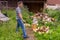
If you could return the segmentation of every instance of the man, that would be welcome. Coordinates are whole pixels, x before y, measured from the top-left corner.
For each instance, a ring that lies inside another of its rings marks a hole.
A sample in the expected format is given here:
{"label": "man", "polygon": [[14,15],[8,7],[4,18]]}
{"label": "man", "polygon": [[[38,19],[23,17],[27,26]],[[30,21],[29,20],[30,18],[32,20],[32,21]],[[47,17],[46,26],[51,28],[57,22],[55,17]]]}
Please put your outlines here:
{"label": "man", "polygon": [[18,7],[16,8],[17,20],[17,26],[16,31],[18,31],[19,25],[22,29],[23,33],[23,37],[26,38],[27,38],[27,36],[26,32],[25,27],[22,20],[23,20],[22,15],[22,14],[21,10],[22,12],[21,8],[23,8],[23,3],[24,2],[20,1],[16,4],[18,4]]}

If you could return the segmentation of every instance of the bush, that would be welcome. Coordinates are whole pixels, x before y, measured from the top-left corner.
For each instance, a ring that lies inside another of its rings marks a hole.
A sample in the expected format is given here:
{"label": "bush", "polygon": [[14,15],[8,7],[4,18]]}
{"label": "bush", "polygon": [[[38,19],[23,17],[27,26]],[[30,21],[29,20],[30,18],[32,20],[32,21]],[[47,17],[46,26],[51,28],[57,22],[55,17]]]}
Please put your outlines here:
{"label": "bush", "polygon": [[49,16],[54,18],[58,21],[60,21],[60,11],[56,10],[50,10],[46,9],[45,11]]}
{"label": "bush", "polygon": [[27,23],[32,24],[32,19],[30,17],[30,13],[27,8],[23,8],[22,10],[24,10],[22,12],[23,18]]}
{"label": "bush", "polygon": [[56,19],[56,21],[54,22],[48,22],[44,24],[42,23],[44,23],[41,19],[39,22],[40,25],[41,23],[40,27],[41,25],[44,26],[42,25],[49,26],[50,27],[49,32],[48,34],[44,33],[45,34],[41,34],[35,33],[35,38],[36,36],[37,40],[60,40],[59,36],[60,38],[60,11],[56,10],[50,10],[46,9],[45,12],[46,13],[51,17]]}

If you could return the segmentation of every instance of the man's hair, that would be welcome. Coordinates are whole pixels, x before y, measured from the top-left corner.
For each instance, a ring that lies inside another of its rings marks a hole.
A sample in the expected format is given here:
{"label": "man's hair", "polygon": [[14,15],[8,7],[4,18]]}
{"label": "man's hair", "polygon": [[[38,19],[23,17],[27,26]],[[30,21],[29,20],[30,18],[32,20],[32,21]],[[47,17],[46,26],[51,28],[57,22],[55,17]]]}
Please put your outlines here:
{"label": "man's hair", "polygon": [[18,5],[24,2],[20,1],[16,3],[18,4]]}

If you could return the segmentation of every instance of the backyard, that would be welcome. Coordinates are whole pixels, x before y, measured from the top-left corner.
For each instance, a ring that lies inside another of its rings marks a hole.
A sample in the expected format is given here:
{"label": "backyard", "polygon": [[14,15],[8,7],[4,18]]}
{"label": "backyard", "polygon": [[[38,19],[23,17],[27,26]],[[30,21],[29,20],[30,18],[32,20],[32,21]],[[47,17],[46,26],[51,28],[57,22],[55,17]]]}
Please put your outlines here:
{"label": "backyard", "polygon": [[[7,23],[3,22],[5,23],[0,23],[0,40],[23,40],[22,33],[21,29],[20,28],[18,33],[16,33],[16,14],[15,10],[9,9],[11,10],[3,10],[2,13],[6,13],[7,15],[10,19]],[[56,19],[55,23],[54,21],[53,24],[49,23],[45,24],[45,26],[49,26],[50,30],[49,29],[49,33],[39,34],[36,32],[34,32],[35,39],[36,37],[37,39],[38,40],[60,40],[60,11],[58,10],[45,10],[44,13],[47,13],[49,16],[54,18],[55,19]],[[26,9],[24,9],[23,12],[23,17],[25,21],[31,25],[32,23],[32,19],[29,17],[32,16],[34,15],[34,13],[30,12]],[[42,22],[39,22],[39,27],[43,26]],[[30,27],[31,27],[31,26],[30,25]]]}

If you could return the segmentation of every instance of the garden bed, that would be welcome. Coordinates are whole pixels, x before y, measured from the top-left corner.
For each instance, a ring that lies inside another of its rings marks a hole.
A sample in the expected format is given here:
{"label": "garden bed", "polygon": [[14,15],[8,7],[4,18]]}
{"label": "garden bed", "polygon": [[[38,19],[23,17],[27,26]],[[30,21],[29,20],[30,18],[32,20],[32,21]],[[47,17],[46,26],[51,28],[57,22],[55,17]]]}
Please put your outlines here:
{"label": "garden bed", "polygon": [[[43,22],[39,20],[38,25],[39,23],[38,27],[44,26],[42,25],[47,26],[49,26],[49,33],[39,34],[38,32],[34,32],[35,36],[37,39],[38,40],[60,40],[60,11],[54,10],[48,10],[44,12],[47,13],[48,13],[49,16],[57,20],[56,21],[55,23],[54,21],[52,25],[49,21],[48,23],[44,25],[43,23]],[[18,34],[15,32],[16,28],[16,15],[15,10],[7,10],[7,14],[9,18],[11,18],[9,22],[10,23],[8,23],[1,25],[0,26],[0,40],[23,40],[22,36],[21,38],[22,34],[21,30],[20,32],[20,29]],[[23,12],[23,17],[26,22],[27,23],[31,25],[32,23],[32,19],[33,18],[29,17],[35,15],[31,12],[30,12],[26,9],[24,9]],[[6,13],[4,11],[1,12]],[[13,17],[13,15],[14,15],[14,16]],[[6,24],[7,24],[7,25],[6,26]]]}

